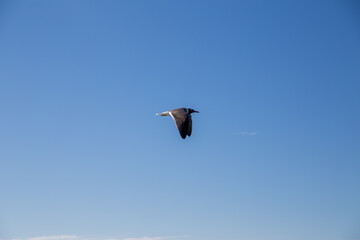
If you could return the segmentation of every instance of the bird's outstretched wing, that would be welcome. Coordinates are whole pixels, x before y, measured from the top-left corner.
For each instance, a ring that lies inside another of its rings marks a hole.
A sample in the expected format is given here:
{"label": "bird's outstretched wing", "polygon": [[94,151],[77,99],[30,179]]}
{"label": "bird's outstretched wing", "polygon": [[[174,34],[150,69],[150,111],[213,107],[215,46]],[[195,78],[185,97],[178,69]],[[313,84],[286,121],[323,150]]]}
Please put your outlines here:
{"label": "bird's outstretched wing", "polygon": [[[191,118],[184,109],[177,109],[169,112],[170,116],[174,119],[176,125],[182,138],[185,139],[187,135],[190,136],[191,134],[191,128],[192,123],[191,122]],[[190,129],[190,133],[189,131]]]}

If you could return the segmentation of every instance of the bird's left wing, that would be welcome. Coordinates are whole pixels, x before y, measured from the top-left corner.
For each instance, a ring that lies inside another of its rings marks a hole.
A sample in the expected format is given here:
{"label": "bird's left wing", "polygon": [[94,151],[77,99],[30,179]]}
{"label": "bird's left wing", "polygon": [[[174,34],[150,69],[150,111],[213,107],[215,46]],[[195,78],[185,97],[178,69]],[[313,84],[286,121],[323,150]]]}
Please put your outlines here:
{"label": "bird's left wing", "polygon": [[189,113],[188,120],[188,130],[187,134],[190,138],[192,131],[192,119],[190,114]]}

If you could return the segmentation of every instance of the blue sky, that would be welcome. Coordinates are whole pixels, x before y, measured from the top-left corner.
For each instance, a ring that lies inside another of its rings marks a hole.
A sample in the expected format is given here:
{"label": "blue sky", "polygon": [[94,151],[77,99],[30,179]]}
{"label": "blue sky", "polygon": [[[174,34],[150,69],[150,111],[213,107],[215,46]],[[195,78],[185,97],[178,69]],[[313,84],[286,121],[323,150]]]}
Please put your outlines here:
{"label": "blue sky", "polygon": [[[0,8],[0,161],[0,240],[164,240],[173,239],[206,240],[360,240],[360,114],[359,110],[360,94],[360,5],[355,1],[326,0],[310,1],[75,1],[1,1]],[[171,118],[155,116],[155,113],[179,107],[190,107],[201,112],[193,116],[193,135],[185,140],[181,138]]]}

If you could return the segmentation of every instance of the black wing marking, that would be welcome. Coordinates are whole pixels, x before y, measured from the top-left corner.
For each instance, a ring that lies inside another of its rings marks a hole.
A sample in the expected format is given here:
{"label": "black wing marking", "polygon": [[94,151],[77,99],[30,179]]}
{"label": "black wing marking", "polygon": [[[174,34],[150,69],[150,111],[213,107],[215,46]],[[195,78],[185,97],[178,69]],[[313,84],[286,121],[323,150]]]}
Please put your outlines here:
{"label": "black wing marking", "polygon": [[190,113],[188,116],[188,132],[187,134],[190,138],[192,131],[192,119]]}

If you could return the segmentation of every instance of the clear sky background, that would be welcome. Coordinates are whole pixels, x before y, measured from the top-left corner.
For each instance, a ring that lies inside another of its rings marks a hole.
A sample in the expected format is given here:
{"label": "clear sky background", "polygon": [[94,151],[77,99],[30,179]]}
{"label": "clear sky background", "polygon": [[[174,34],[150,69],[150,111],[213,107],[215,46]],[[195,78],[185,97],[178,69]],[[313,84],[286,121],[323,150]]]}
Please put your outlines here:
{"label": "clear sky background", "polygon": [[[151,240],[183,239],[194,240],[360,240],[360,3],[352,0],[259,1],[92,1],[2,0],[0,6],[0,237],[4,240],[112,239]],[[185,140],[181,138],[171,117],[155,117],[155,113],[179,107],[190,107],[201,112],[193,115],[193,135]]]}

